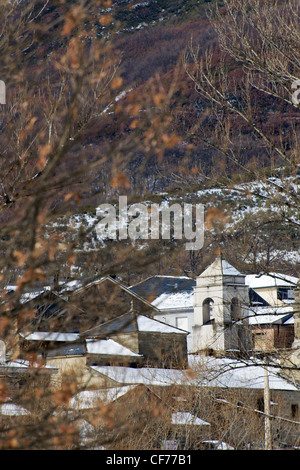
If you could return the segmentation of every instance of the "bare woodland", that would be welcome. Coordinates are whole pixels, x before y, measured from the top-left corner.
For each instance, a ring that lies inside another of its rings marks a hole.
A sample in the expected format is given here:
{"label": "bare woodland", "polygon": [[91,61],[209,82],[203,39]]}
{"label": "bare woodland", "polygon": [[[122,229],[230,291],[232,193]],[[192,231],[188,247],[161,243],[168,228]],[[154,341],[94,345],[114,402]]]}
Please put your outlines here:
{"label": "bare woodland", "polygon": [[[28,412],[16,416],[0,416],[1,449],[159,449],[162,441],[182,440],[186,449],[203,449],[207,433],[202,435],[197,426],[171,427],[171,416],[180,409],[213,424],[209,438],[227,442],[236,449],[259,449],[265,446],[265,414],[257,395],[175,384],[171,387],[151,388],[139,386],[124,399],[112,404],[101,398],[96,409],[81,411],[70,407],[70,398],[86,389],[69,372],[58,390],[50,387],[50,374],[38,365],[42,357],[35,351],[20,352],[18,334],[31,325],[34,312],[22,299],[38,286],[65,287],[78,278],[77,267],[83,280],[98,276],[117,275],[129,284],[155,273],[195,275],[205,266],[219,248],[242,269],[264,272],[279,269],[299,277],[299,264],[287,262],[282,254],[288,250],[299,251],[299,105],[293,101],[293,83],[300,78],[300,52],[299,5],[297,1],[262,2],[258,0],[211,2],[206,21],[215,32],[216,43],[204,51],[193,37],[184,44],[172,72],[161,76],[157,74],[132,88],[123,75],[124,53],[118,46],[118,23],[114,19],[114,2],[109,0],[47,1],[0,1],[0,53],[1,77],[6,87],[6,104],[0,104],[1,159],[0,216],[0,278],[1,286],[0,337],[5,343],[10,360],[28,360],[36,366],[16,379],[10,370],[1,374],[0,400],[3,405],[10,399]],[[240,185],[241,198],[255,196],[267,209],[261,214],[239,220],[232,231],[223,229],[231,214],[211,205],[206,214],[206,231],[204,248],[198,252],[186,252],[181,242],[151,241],[141,250],[138,244],[116,240],[98,248],[94,233],[96,220],[89,227],[70,223],[73,214],[84,213],[103,202],[116,201],[120,194],[135,202],[157,197],[160,179],[170,181],[171,192],[192,192],[195,187],[218,181],[221,188]],[[285,439],[299,446],[299,418],[285,419],[285,405],[278,397],[277,415],[272,417],[272,436],[275,444]],[[188,125],[186,108],[175,100],[188,86],[200,111],[197,119]],[[73,303],[74,311],[89,312],[90,320],[100,314],[93,298],[86,296]],[[105,300],[102,321],[109,321],[122,301],[112,291]],[[209,168],[197,160],[196,143],[212,156]],[[286,361],[278,367],[281,375],[299,372],[299,365]],[[174,166],[168,166],[168,155],[174,151],[180,155]],[[262,115],[268,105],[274,111],[267,124]],[[194,376],[215,373],[201,369],[190,372]],[[242,184],[259,180],[260,185],[244,189]],[[8,293],[7,285],[15,285],[16,289]],[[94,243],[97,249],[85,249]],[[62,318],[66,324],[73,318]]]}

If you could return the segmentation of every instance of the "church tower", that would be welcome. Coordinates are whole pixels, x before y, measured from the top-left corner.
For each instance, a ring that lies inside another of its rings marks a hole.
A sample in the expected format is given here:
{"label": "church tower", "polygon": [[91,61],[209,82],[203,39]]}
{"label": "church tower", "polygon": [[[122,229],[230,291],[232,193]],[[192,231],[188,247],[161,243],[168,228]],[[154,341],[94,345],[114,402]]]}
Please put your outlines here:
{"label": "church tower", "polygon": [[248,311],[249,307],[248,288],[245,284],[245,276],[220,256],[218,256],[213,263],[204,270],[196,279],[196,285],[194,289],[194,315],[193,338],[193,352],[204,350],[212,350],[224,353],[233,350],[244,351],[249,348],[247,337]]}

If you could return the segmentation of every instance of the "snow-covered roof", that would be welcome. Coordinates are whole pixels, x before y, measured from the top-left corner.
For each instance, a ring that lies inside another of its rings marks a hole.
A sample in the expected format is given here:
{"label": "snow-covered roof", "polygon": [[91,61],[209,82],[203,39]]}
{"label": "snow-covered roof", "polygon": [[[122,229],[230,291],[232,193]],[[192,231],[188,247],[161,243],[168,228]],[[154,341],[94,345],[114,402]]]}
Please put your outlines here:
{"label": "snow-covered roof", "polygon": [[249,324],[253,325],[264,324],[280,323],[289,324],[294,324],[293,313],[293,307],[291,306],[273,307],[269,306],[267,307],[252,307],[250,311],[248,316]]}
{"label": "snow-covered roof", "polygon": [[0,413],[1,415],[12,416],[21,416],[28,415],[31,413],[30,412],[21,406],[11,402],[6,402],[1,405],[0,406]]}
{"label": "snow-covered roof", "polygon": [[[237,388],[264,389],[264,385],[265,369],[262,363],[259,363],[258,360],[248,361],[240,361],[227,358],[217,358],[202,356],[197,356],[189,355],[190,368],[195,372],[195,380],[197,380],[199,385],[205,386],[227,388]],[[273,366],[268,366],[269,385],[269,389],[280,390],[298,391],[298,389],[288,381],[278,375],[281,370]]]}
{"label": "snow-covered roof", "polygon": [[33,341],[49,341],[66,342],[70,342],[78,340],[79,336],[78,334],[74,333],[70,333],[48,332],[40,332],[39,331],[32,333],[28,334],[22,333],[21,334],[25,339]]}
{"label": "snow-covered roof", "polygon": [[254,289],[268,287],[295,287],[299,279],[296,277],[273,272],[274,273],[262,274],[263,275],[257,274],[251,274],[246,276],[245,280],[245,284]]}
{"label": "snow-covered roof", "polygon": [[217,440],[206,440],[201,442],[206,443],[214,446],[216,450],[234,450],[234,447],[231,446],[225,442],[224,442]]}
{"label": "snow-covered roof", "polygon": [[194,293],[185,291],[186,292],[166,293],[162,294],[151,303],[161,310],[172,309],[186,309],[193,308],[193,301]]}
{"label": "snow-covered roof", "polygon": [[172,326],[158,320],[152,319],[146,316],[140,315],[137,316],[137,320],[138,330],[140,331],[149,332],[166,333],[170,333],[187,334],[188,332]]}
{"label": "snow-covered roof", "polygon": [[18,359],[18,360],[13,361],[9,361],[2,363],[0,363],[0,368],[3,369],[22,369],[32,371],[33,369],[44,370],[50,370],[48,371],[53,372],[57,371],[57,368],[50,365],[45,364],[41,365],[40,363],[36,363]]}
{"label": "snow-covered roof", "polygon": [[87,351],[89,354],[114,355],[129,356],[133,356],[140,357],[140,355],[123,346],[112,339],[100,340],[87,339],[86,342]]}
{"label": "snow-covered roof", "polygon": [[116,387],[104,389],[94,390],[90,390],[82,391],[78,393],[72,397],[69,403],[70,407],[74,409],[87,409],[94,408],[100,401],[104,403],[108,403],[112,402],[116,400],[135,388],[137,385],[129,385],[131,386]]}
{"label": "snow-covered roof", "polygon": [[81,337],[109,337],[112,335],[120,332],[125,333],[130,333],[138,331],[143,332],[168,333],[188,334],[188,332],[178,328],[169,325],[163,322],[144,315],[137,315],[135,312],[131,311],[97,326],[81,334]]}
{"label": "snow-covered roof", "polygon": [[222,259],[222,267],[223,275],[236,276],[242,276],[242,274],[234,267],[228,262],[226,260]]}
{"label": "snow-covered roof", "polygon": [[[115,366],[91,366],[91,369],[123,385],[130,385],[139,384],[163,386],[178,385],[186,385],[214,387],[229,388],[264,389],[264,366],[257,361],[242,361],[226,358],[219,359],[211,357],[189,355],[190,369],[185,370],[152,368],[135,368]],[[296,387],[283,378],[278,375],[279,369],[269,366],[268,369],[270,389],[278,390],[299,391]]]}
{"label": "snow-covered roof", "polygon": [[171,422],[172,424],[177,425],[184,425],[203,426],[209,425],[211,424],[207,422],[192,414],[188,412],[174,412],[176,413],[172,413]]}
{"label": "snow-covered roof", "polygon": [[[43,285],[45,286],[41,286],[35,290],[25,292],[24,291],[20,297],[20,303],[25,303],[36,298],[43,293],[47,291],[51,291],[51,286],[47,285]],[[10,284],[5,287],[5,290],[8,292],[17,291],[18,287],[18,286],[14,284]]]}
{"label": "snow-covered roof", "polygon": [[195,280],[186,276],[182,276],[154,275],[130,287],[130,290],[138,294],[152,302],[152,305],[156,305],[155,300],[165,295],[165,299],[168,295],[181,294],[185,293],[187,294],[193,292],[193,288],[196,284]]}
{"label": "snow-covered roof", "polygon": [[142,368],[135,368],[115,366],[91,366],[91,369],[99,373],[104,375],[120,384],[143,384],[148,385],[169,386],[175,384],[187,385],[191,378],[188,371],[173,369],[151,368],[144,367]]}

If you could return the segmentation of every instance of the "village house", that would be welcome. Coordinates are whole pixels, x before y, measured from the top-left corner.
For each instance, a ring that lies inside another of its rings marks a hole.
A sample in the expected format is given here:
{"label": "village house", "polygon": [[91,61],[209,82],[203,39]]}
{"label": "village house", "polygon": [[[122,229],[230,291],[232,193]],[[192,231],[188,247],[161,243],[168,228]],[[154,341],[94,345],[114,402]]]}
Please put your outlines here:
{"label": "village house", "polygon": [[[131,291],[147,299],[156,309],[153,314],[155,319],[159,320],[175,327],[182,329],[191,333],[194,323],[194,289],[196,282],[195,280],[186,276],[171,276],[155,275],[129,287]],[[192,335],[188,334],[187,341],[188,349],[190,352],[192,345]]]}
{"label": "village house", "polygon": [[292,276],[284,275],[280,273],[271,272],[269,273],[255,274],[247,275],[245,282],[249,286],[249,290],[254,291],[259,297],[251,299],[252,306],[262,306],[267,305],[276,307],[285,306],[293,302],[295,298],[295,290],[297,286],[298,278]]}

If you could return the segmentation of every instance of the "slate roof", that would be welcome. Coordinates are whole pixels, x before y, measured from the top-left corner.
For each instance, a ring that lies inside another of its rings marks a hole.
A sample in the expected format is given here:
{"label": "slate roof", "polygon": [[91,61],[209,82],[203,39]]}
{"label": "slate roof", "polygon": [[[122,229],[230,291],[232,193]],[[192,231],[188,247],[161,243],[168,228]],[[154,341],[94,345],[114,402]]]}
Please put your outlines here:
{"label": "slate roof", "polygon": [[85,346],[82,344],[66,344],[66,345],[59,347],[55,349],[51,349],[51,350],[47,352],[47,357],[72,356],[81,356],[85,355]]}
{"label": "slate roof", "polygon": [[195,280],[191,278],[183,276],[167,276],[155,275],[144,280],[134,285],[130,286],[130,290],[143,297],[146,299],[150,299],[151,303],[155,299],[164,294],[178,293],[189,292],[193,292],[193,288],[196,284]]}
{"label": "slate roof", "polygon": [[227,261],[222,258],[221,260],[222,268],[223,275],[234,276],[243,276],[245,275],[241,273]]}
{"label": "slate roof", "polygon": [[188,332],[172,326],[158,320],[153,319],[143,315],[138,315],[134,312],[129,312],[127,313],[95,327],[84,332],[79,336],[83,337],[94,337],[105,338],[119,332],[126,333],[130,333],[139,331],[142,332],[170,333],[181,334],[188,334]]}
{"label": "slate roof", "polygon": [[[89,311],[83,312],[75,308],[72,302],[72,298],[76,299],[76,297],[69,297],[70,293],[74,296],[93,286],[96,286],[106,281],[110,282],[116,285],[131,298],[135,299],[143,304],[153,312],[158,310],[157,308],[137,293],[131,290],[120,281],[110,276],[106,276],[101,278],[89,279],[82,281],[72,281],[65,284],[63,290],[58,292],[49,290],[44,290],[40,293],[36,292],[33,296],[27,299],[28,305],[35,310],[35,315],[31,323],[31,327],[32,331],[44,331],[50,328],[51,322],[55,323],[53,329],[60,329],[61,332],[68,333],[79,333],[81,322],[88,321],[89,317]],[[123,327],[122,323],[120,326]]]}

